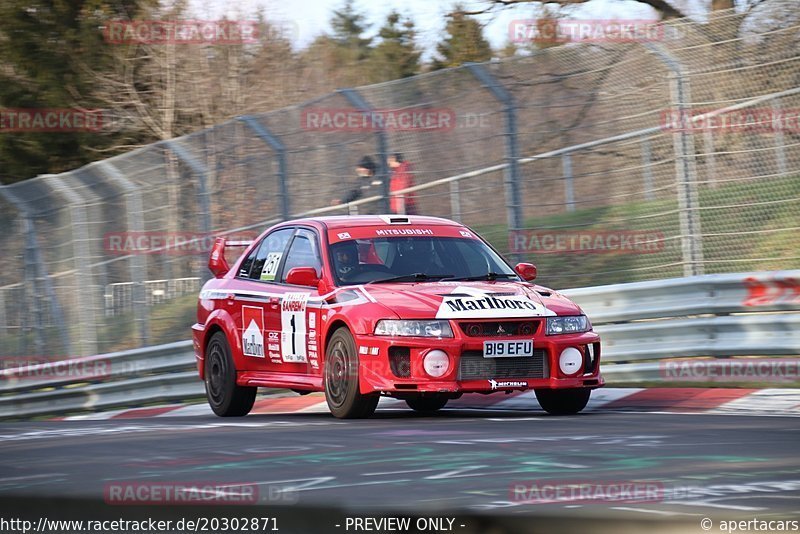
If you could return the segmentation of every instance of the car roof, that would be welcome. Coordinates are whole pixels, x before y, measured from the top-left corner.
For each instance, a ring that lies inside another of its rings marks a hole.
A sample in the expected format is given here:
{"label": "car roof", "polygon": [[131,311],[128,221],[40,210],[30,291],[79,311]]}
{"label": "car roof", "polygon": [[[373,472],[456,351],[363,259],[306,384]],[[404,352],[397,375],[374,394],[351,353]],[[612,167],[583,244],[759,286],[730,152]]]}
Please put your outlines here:
{"label": "car roof", "polygon": [[318,223],[322,223],[329,229],[339,229],[361,227],[395,225],[400,225],[457,226],[464,226],[457,222],[441,218],[425,216],[387,215],[357,215],[353,216],[329,216],[300,219],[289,221],[283,224]]}

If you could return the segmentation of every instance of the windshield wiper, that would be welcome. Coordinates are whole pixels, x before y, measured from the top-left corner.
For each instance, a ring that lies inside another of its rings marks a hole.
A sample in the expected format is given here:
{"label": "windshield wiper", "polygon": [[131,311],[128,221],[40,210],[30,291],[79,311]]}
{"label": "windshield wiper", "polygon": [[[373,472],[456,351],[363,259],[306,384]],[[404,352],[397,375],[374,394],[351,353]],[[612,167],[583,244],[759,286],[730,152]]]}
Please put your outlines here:
{"label": "windshield wiper", "polygon": [[465,281],[476,281],[481,280],[494,281],[500,278],[517,278],[516,274],[490,272],[483,274],[474,276],[466,277],[451,277],[444,280]]}
{"label": "windshield wiper", "polygon": [[382,279],[372,280],[366,284],[396,282],[420,282],[435,279],[443,279],[453,276],[450,274],[428,274],[419,272]]}

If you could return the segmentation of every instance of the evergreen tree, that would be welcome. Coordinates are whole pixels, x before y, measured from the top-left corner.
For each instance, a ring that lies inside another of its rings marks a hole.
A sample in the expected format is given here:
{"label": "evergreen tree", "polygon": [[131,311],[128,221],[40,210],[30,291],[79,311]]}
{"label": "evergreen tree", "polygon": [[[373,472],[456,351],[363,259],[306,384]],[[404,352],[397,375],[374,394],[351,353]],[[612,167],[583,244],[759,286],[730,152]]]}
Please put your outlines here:
{"label": "evergreen tree", "polygon": [[434,60],[433,68],[438,69],[458,66],[468,62],[481,62],[490,60],[492,56],[492,49],[483,34],[483,28],[477,20],[467,15],[463,6],[458,3],[449,15],[445,31],[447,35],[443,41],[437,45],[437,51],[440,57]]}
{"label": "evergreen tree", "polygon": [[[107,21],[133,18],[142,4],[139,0],[3,0],[0,4],[0,107],[29,109],[58,108],[94,109],[98,103],[92,99],[93,78],[89,70],[105,70],[111,61],[105,52],[108,45],[104,40],[102,28]],[[101,133],[73,132],[31,133],[33,132],[0,132],[0,182],[11,183],[43,173],[59,172],[78,167],[94,158],[88,147],[100,147],[110,144],[109,136]]]}
{"label": "evergreen tree", "polygon": [[397,11],[392,11],[388,16],[385,24],[379,31],[380,43],[373,48],[370,58],[370,75],[373,81],[377,82],[398,79],[412,76],[418,73],[420,69],[420,59],[421,53],[415,44],[416,32],[413,20],[407,17],[403,20]]}
{"label": "evergreen tree", "polygon": [[360,61],[366,59],[370,52],[371,38],[362,37],[368,28],[364,15],[357,11],[354,6],[353,0],[346,0],[341,9],[335,10],[331,22],[331,26],[333,29],[333,39],[339,47],[349,52],[353,60]]}

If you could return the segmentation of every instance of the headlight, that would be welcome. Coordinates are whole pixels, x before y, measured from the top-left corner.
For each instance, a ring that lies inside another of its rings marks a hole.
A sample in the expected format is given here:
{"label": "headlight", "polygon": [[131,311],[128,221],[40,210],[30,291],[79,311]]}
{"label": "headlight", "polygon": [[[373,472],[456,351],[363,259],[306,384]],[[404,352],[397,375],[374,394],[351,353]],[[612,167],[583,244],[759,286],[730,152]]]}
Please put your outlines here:
{"label": "headlight", "polygon": [[398,336],[431,337],[453,338],[453,333],[448,321],[426,320],[382,320],[377,323],[375,330],[375,335]]}
{"label": "headlight", "polygon": [[546,335],[553,335],[585,332],[591,330],[591,325],[588,319],[584,314],[580,316],[575,316],[547,317]]}

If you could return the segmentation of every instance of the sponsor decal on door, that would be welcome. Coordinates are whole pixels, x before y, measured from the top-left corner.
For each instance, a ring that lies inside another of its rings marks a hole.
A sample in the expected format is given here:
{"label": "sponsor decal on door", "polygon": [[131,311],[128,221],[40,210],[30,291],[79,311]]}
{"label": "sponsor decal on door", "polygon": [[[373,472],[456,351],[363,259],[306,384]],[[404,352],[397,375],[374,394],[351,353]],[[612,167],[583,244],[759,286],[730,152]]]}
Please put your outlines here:
{"label": "sponsor decal on door", "polygon": [[243,354],[246,356],[265,358],[264,343],[264,316],[263,309],[259,307],[242,306],[242,319],[243,323],[242,340]]}
{"label": "sponsor decal on door", "polygon": [[281,353],[283,361],[289,363],[308,363],[308,358],[306,342],[307,326],[306,308],[309,293],[288,293],[284,296],[281,306]]}

